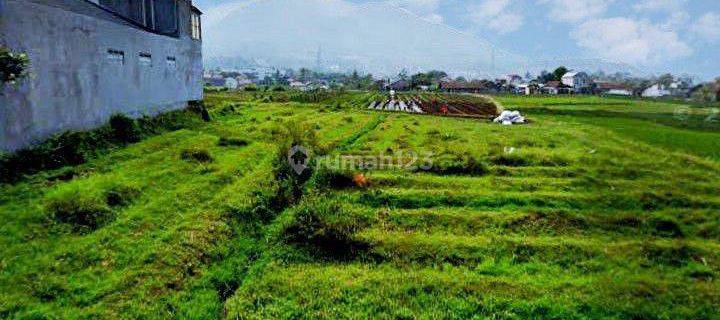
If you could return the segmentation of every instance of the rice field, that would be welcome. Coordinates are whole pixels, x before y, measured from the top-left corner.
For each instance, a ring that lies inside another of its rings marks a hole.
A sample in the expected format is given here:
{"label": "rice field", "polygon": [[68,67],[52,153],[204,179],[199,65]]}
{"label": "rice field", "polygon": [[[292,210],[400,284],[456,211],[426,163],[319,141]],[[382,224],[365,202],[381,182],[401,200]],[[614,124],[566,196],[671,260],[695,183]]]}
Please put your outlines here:
{"label": "rice field", "polygon": [[[501,126],[481,118],[369,109],[371,102],[389,100],[383,93],[342,93],[323,95],[264,93],[208,94],[211,122],[166,133],[106,152],[81,165],[31,174],[18,182],[0,185],[0,318],[17,319],[141,318],[146,319],[438,319],[718,319],[720,256],[720,136],[710,110],[690,107],[692,117],[677,117],[678,104],[588,97],[492,97],[506,109],[519,110],[533,122],[522,126]],[[303,144],[313,153],[307,170],[298,176],[287,168],[287,146]],[[431,101],[434,94],[398,95],[399,101]],[[378,167],[376,158],[388,158],[405,166]],[[459,106],[471,96],[439,96]],[[333,167],[335,158],[350,161]]]}

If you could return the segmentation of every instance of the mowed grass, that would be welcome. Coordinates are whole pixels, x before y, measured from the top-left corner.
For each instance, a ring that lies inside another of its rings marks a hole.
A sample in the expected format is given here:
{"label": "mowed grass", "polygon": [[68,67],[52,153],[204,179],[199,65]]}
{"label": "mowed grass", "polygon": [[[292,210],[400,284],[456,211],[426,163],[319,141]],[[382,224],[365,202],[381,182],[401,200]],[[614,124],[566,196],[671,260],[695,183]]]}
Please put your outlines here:
{"label": "mowed grass", "polygon": [[[716,319],[720,296],[720,186],[719,137],[712,127],[666,123],[673,106],[648,101],[635,106],[613,99],[496,97],[509,109],[520,109],[533,121],[531,125],[506,127],[484,121],[369,111],[330,103],[264,103],[247,96],[222,93],[208,96],[213,121],[201,127],[164,134],[110,153],[81,166],[40,173],[21,182],[0,187],[0,318],[37,318],[260,319],[274,318],[491,319]],[[337,170],[317,168],[298,203],[276,204],[273,199],[283,184],[276,172],[278,133],[297,121],[318,138],[315,157],[388,155],[421,164],[432,163],[432,170],[368,169]],[[102,212],[100,222],[79,229],[58,219],[58,213]],[[349,174],[363,172],[369,186],[344,183]],[[636,114],[661,114],[660,119]],[[337,178],[323,180],[323,173]]]}

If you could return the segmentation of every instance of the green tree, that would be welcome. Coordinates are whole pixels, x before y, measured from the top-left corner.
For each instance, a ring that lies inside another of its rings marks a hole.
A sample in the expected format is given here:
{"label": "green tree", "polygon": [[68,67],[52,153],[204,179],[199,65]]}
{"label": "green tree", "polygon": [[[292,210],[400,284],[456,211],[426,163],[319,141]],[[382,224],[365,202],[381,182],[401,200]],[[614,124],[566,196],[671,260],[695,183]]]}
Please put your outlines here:
{"label": "green tree", "polygon": [[554,80],[559,81],[561,81],[563,76],[570,71],[565,67],[563,66],[558,68],[553,72],[554,78]]}
{"label": "green tree", "polygon": [[408,73],[406,69],[402,69],[398,75],[398,78],[401,80],[408,80]]}
{"label": "green tree", "polygon": [[555,79],[555,75],[554,73],[550,73],[547,71],[543,70],[537,79],[538,81],[539,82],[544,84],[550,81],[554,81]]}
{"label": "green tree", "polygon": [[666,87],[671,85],[674,81],[674,76],[671,74],[663,74],[665,75],[661,75],[658,79],[658,83]]}

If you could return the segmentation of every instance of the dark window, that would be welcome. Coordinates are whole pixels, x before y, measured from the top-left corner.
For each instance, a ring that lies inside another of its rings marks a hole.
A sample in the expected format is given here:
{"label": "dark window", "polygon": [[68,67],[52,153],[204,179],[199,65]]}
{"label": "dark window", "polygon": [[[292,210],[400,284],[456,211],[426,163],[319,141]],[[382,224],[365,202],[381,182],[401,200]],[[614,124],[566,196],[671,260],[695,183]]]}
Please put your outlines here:
{"label": "dark window", "polygon": [[145,15],[144,0],[129,0],[129,9],[130,9],[128,17],[135,22],[144,25],[145,23]]}
{"label": "dark window", "polygon": [[149,53],[144,52],[140,52],[139,55],[139,63],[142,65],[151,66],[152,64],[152,55]]}
{"label": "dark window", "polygon": [[154,15],[155,17],[154,9],[152,5],[152,0],[144,0],[145,21],[144,25],[149,28],[154,28]]}
{"label": "dark window", "polygon": [[107,54],[107,58],[110,63],[116,64],[120,64],[120,65],[124,64],[125,60],[125,55],[123,51],[114,49],[108,49]]}
{"label": "dark window", "polygon": [[177,27],[177,4],[176,0],[154,0],[155,25],[155,29],[160,32],[165,33],[176,33],[178,28]]}
{"label": "dark window", "polygon": [[99,4],[109,10],[125,18],[149,29],[165,34],[178,34],[178,7],[177,0],[100,0]]}

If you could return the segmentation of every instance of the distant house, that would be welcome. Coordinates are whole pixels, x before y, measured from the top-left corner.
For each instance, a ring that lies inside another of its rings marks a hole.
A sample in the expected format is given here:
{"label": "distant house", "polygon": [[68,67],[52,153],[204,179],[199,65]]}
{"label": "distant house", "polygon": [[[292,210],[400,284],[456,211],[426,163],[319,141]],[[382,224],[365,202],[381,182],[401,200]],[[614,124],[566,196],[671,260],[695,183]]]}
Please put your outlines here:
{"label": "distant house", "polygon": [[642,97],[653,98],[657,98],[666,96],[670,96],[672,94],[668,87],[664,85],[658,83],[653,85],[642,92]]}
{"label": "distant house", "polygon": [[563,84],[571,88],[574,93],[579,93],[589,91],[592,82],[589,76],[584,72],[567,72],[562,78],[562,84]]}
{"label": "distant house", "polygon": [[568,86],[559,81],[550,81],[546,83],[540,88],[540,92],[544,94],[549,94],[553,95],[562,94],[567,94],[572,92],[572,87]]}
{"label": "distant house", "polygon": [[527,95],[537,94],[540,90],[539,91],[540,87],[537,83],[524,83],[517,86],[516,93],[520,94]]}
{"label": "distant house", "polygon": [[406,91],[410,89],[410,86],[408,82],[404,80],[399,80],[394,82],[387,86],[388,90],[402,91]]}
{"label": "distant house", "polygon": [[687,81],[679,80],[677,80],[672,82],[668,88],[672,95],[676,97],[688,97],[690,96],[690,92],[692,89],[692,83]]}
{"label": "distant house", "polygon": [[633,88],[627,85],[621,83],[607,82],[598,82],[596,88],[596,92],[600,94],[612,95],[623,96],[633,96]]}

